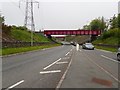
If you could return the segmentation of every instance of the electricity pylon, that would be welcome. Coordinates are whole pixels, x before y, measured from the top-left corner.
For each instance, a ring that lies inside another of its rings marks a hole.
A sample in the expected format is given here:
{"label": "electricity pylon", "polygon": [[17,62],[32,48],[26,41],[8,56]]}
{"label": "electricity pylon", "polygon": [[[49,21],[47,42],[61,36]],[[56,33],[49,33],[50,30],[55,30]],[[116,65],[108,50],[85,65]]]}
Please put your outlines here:
{"label": "electricity pylon", "polygon": [[25,15],[24,26],[28,28],[31,32],[31,46],[33,46],[33,32],[35,32],[35,26],[33,12],[33,3],[37,3],[38,5],[38,9],[39,7],[39,2],[31,0],[26,0],[26,4]]}

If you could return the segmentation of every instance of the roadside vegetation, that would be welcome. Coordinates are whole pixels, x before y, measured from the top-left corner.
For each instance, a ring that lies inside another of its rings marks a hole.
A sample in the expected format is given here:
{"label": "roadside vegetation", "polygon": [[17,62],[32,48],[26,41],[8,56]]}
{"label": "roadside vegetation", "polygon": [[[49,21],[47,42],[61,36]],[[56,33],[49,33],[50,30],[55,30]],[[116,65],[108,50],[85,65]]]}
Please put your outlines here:
{"label": "roadside vegetation", "polygon": [[49,44],[51,45],[46,45],[38,46],[34,46],[30,47],[32,46],[27,47],[23,47],[15,48],[8,48],[2,49],[2,54],[3,56],[6,55],[18,53],[31,51],[36,50],[40,50],[45,48],[49,48],[59,46],[62,44]]}
{"label": "roadside vegetation", "polygon": [[[12,42],[10,43],[15,42],[31,42],[31,31],[26,28],[27,27],[22,26],[18,26],[12,25],[13,26],[7,25],[3,22],[5,21],[3,16],[0,16],[0,23],[2,27],[0,27],[1,30],[2,28],[2,32],[0,32],[0,38],[2,41],[3,42]],[[62,44],[55,43],[54,40],[51,39],[46,37],[41,33],[33,33],[33,42],[43,42],[43,43],[45,42],[46,44],[38,46],[27,46],[19,47],[13,48],[15,47],[11,48],[9,47],[0,49],[0,56],[2,55],[6,55],[18,53],[30,51],[43,49],[45,48],[49,48],[59,46]],[[48,41],[48,45],[47,43]]]}
{"label": "roadside vegetation", "polygon": [[[2,29],[3,27],[2,31],[3,29],[3,41],[17,41],[30,42],[31,40],[31,32],[27,30],[28,29],[23,26],[11,26],[3,25]],[[39,34],[33,33],[33,41],[36,42],[50,42],[50,39],[47,38],[41,34]]]}
{"label": "roadside vegetation", "polygon": [[114,45],[118,45],[120,42],[120,29],[116,28],[114,29],[110,29],[110,30],[103,33],[103,35],[96,40],[95,39],[94,44],[103,44]]}
{"label": "roadside vegetation", "polygon": [[105,50],[113,52],[117,52],[117,48],[106,47],[100,46],[95,45],[95,48]]}
{"label": "roadside vegetation", "polygon": [[110,21],[106,21],[105,22],[104,17],[95,19],[90,22],[90,25],[86,25],[82,28],[86,29],[90,29],[91,27],[91,30],[101,30],[101,34],[102,32],[101,36],[100,36],[95,40],[91,43],[96,44],[101,44],[104,46],[94,46],[97,48],[110,51],[115,52],[117,51],[117,48],[113,47],[105,46],[103,45],[110,45],[115,46],[113,45],[117,46],[120,45],[120,14],[116,15],[118,16],[114,15],[111,19],[108,20]]}

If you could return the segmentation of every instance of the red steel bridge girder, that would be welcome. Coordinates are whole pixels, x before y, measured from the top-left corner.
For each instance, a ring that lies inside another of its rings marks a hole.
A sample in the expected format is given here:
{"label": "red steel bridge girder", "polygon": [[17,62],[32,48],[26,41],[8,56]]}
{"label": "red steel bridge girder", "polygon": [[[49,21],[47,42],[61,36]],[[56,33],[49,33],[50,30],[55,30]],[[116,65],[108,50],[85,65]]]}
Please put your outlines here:
{"label": "red steel bridge girder", "polygon": [[93,35],[97,36],[101,34],[101,31],[99,30],[44,30],[44,34],[49,35]]}

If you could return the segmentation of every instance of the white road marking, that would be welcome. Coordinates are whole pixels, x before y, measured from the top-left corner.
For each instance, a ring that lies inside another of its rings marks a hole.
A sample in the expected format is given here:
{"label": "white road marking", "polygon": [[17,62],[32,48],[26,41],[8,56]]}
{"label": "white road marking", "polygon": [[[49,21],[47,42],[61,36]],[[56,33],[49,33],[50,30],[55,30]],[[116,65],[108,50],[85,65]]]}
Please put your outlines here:
{"label": "white road marking", "polygon": [[119,79],[118,79],[106,70],[102,67],[93,61],[89,59],[91,61],[102,70],[105,72],[115,80],[120,83]]}
{"label": "white road marking", "polygon": [[65,56],[66,56],[71,52],[69,52],[67,53],[66,54]]}
{"label": "white road marking", "polygon": [[72,61],[72,58],[67,68],[59,82],[56,88],[56,90],[58,90],[60,87],[63,81],[64,80],[67,73],[71,65]]}
{"label": "white road marking", "polygon": [[6,90],[8,90],[15,87],[24,82],[24,80],[22,80],[13,85],[7,88]]}
{"label": "white road marking", "polygon": [[70,50],[70,51],[71,52],[73,49]]}
{"label": "white road marking", "polygon": [[67,61],[65,62],[58,62],[55,64],[64,64],[69,63]]}
{"label": "white road marking", "polygon": [[44,74],[53,73],[57,73],[62,71],[60,70],[54,70],[52,71],[46,71],[40,72],[40,74]]}
{"label": "white road marking", "polygon": [[113,59],[103,55],[100,55],[103,57],[110,60],[115,62],[120,63],[119,61]]}
{"label": "white road marking", "polygon": [[50,67],[56,63],[61,60],[61,58],[51,64],[47,66],[44,68],[43,69],[45,70]]}
{"label": "white road marking", "polygon": [[69,59],[71,57],[63,57],[65,58],[61,58],[64,59]]}

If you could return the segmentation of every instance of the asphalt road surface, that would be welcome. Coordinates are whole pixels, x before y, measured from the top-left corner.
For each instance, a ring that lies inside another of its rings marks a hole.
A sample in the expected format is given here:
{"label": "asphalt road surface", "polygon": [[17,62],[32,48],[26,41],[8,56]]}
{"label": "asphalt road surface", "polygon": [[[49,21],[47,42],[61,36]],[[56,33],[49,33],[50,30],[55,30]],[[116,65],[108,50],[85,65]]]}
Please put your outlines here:
{"label": "asphalt road surface", "polygon": [[3,57],[2,64],[2,85],[4,89],[8,90],[14,88],[118,88],[119,86],[120,81],[118,75],[119,77],[120,72],[118,72],[118,70],[120,62],[117,61],[116,57],[116,53],[113,53],[95,49],[96,50],[85,50],[80,48],[77,52],[76,47],[69,45],[64,45],[62,46],[56,47],[48,49],[39,50],[34,52],[30,52],[25,54],[11,56],[7,57]]}

